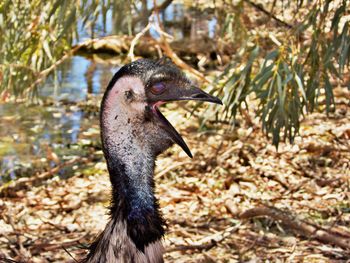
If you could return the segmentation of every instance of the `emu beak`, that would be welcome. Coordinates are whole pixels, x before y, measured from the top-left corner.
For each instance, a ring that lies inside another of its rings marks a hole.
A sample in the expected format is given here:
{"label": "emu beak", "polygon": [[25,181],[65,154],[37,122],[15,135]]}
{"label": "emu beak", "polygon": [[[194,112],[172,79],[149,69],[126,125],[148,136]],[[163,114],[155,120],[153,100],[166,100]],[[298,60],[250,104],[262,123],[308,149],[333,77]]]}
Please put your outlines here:
{"label": "emu beak", "polygon": [[174,93],[163,96],[160,100],[156,102],[151,104],[152,111],[157,118],[158,118],[161,123],[163,127],[168,133],[174,142],[178,144],[186,153],[191,159],[193,157],[190,150],[185,142],[181,136],[171,124],[158,109],[159,106],[168,102],[175,101],[188,100],[192,100],[209,102],[223,105],[222,102],[219,98],[213,96],[194,86],[190,86],[182,89],[176,89]]}

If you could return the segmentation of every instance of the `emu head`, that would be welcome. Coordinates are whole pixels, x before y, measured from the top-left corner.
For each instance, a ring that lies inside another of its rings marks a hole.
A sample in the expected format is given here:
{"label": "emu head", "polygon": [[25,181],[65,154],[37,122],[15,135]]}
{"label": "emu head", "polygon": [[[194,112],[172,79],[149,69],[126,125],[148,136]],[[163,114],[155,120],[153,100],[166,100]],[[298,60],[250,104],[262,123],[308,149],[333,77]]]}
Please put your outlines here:
{"label": "emu head", "polygon": [[180,145],[190,158],[192,155],[188,147],[180,135],[159,110],[159,106],[167,102],[183,100],[190,100],[205,101],[222,104],[219,99],[206,93],[194,85],[172,62],[167,59],[163,59],[156,61],[145,59],[141,59],[124,66],[117,72],[109,84],[102,101],[101,112],[101,120],[102,140],[105,147],[115,148],[116,151],[122,150],[123,145],[130,145],[137,148],[128,151],[134,151],[146,152],[150,155],[155,156],[164,151],[174,143]]}

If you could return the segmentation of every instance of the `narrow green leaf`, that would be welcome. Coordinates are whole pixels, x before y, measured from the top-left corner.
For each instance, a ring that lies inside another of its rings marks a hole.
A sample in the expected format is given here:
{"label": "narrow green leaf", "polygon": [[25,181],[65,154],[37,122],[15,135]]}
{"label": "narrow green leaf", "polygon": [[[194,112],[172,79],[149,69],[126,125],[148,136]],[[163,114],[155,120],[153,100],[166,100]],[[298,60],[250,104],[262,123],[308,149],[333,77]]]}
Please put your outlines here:
{"label": "narrow green leaf", "polygon": [[283,109],[284,102],[283,95],[282,79],[279,73],[277,73],[276,80],[277,78],[277,83],[276,81],[278,93],[279,99],[279,104],[281,108],[282,111]]}
{"label": "narrow green leaf", "polygon": [[46,54],[50,60],[51,61],[53,61],[53,59],[49,46],[47,39],[46,38],[43,42],[43,48]]}
{"label": "narrow green leaf", "polygon": [[330,107],[333,106],[334,106],[334,97],[333,93],[332,86],[329,80],[329,77],[326,75],[324,79],[325,83],[324,90],[325,88],[326,102],[326,110],[328,114],[330,111]]}
{"label": "narrow green leaf", "polygon": [[58,8],[58,7],[62,5],[63,0],[58,0],[53,3],[55,4],[53,4],[49,14],[48,13],[47,21],[53,16]]}
{"label": "narrow green leaf", "polygon": [[279,54],[279,49],[277,49],[273,51],[268,54],[265,58],[265,63],[269,60],[275,60]]}
{"label": "narrow green leaf", "polygon": [[331,26],[331,30],[337,30],[339,22],[341,18],[341,15],[344,14],[345,10],[345,3],[344,3],[335,11],[334,16],[332,20]]}
{"label": "narrow green leaf", "polygon": [[304,101],[307,101],[307,97],[305,92],[303,84],[300,78],[296,72],[294,75],[294,78],[301,93],[303,97]]}
{"label": "narrow green leaf", "polygon": [[272,75],[273,74],[272,69],[274,66],[274,64],[272,64],[267,67],[263,68],[255,78],[254,78],[253,82],[256,83],[259,79],[259,84],[258,82],[257,86],[261,86],[266,83],[266,82]]}
{"label": "narrow green leaf", "polygon": [[59,35],[58,38],[61,38],[68,30],[73,24],[75,20],[76,14],[76,7],[73,7],[73,8],[70,13],[64,24],[63,29]]}

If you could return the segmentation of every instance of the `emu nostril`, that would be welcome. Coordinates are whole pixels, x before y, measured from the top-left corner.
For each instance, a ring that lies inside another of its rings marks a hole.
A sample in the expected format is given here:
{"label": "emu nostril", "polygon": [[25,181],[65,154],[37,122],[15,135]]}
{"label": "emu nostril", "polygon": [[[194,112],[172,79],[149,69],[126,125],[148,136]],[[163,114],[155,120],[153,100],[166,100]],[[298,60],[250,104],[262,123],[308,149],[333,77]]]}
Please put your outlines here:
{"label": "emu nostril", "polygon": [[208,94],[201,90],[197,88],[189,98],[191,101],[191,99],[194,100],[210,102],[222,105],[222,101],[216,97],[212,96],[213,95]]}
{"label": "emu nostril", "polygon": [[191,97],[191,98],[198,99],[203,99],[207,98],[207,95],[203,94],[196,94],[192,96]]}

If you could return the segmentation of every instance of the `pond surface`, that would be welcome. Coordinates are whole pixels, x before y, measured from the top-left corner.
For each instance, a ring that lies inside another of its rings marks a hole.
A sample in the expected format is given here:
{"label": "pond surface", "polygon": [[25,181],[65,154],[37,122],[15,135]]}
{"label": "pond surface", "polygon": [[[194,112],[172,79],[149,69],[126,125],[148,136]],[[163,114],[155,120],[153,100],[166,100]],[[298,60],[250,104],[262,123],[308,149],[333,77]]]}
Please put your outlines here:
{"label": "pond surface", "polygon": [[[92,140],[99,141],[98,116],[98,102],[109,80],[119,67],[106,64],[99,64],[80,56],[74,56],[62,64],[55,73],[48,77],[45,84],[39,90],[38,99],[39,103],[31,104],[10,102],[5,104],[0,104],[0,119],[2,128],[0,130],[0,184],[22,176],[30,176],[35,171],[56,165],[58,160],[71,155],[79,155],[84,154],[81,145]],[[87,110],[78,104],[85,105],[90,103],[94,106],[92,110]]]}
{"label": "pond surface", "polygon": [[[105,88],[113,74],[119,69],[120,62],[108,63],[99,63],[82,56],[75,56],[60,65],[47,79],[40,89],[35,103],[9,102],[0,105],[0,185],[20,177],[27,177],[45,171],[72,156],[83,156],[89,154],[85,146],[99,147],[99,134],[98,117],[99,103]],[[168,33],[172,34],[176,39],[197,39],[199,33],[211,37],[215,34],[216,18],[212,15],[197,9],[190,8],[178,3],[173,3],[164,11],[160,15]],[[99,17],[94,28],[94,37],[109,35],[117,33],[118,29],[116,16],[121,15],[121,10],[115,17],[110,9],[106,14],[106,27],[102,26],[103,19]],[[87,30],[79,27],[79,42],[91,37],[91,33]],[[151,31],[151,35],[157,38],[157,32]],[[148,1],[149,9],[154,1]],[[145,27],[141,22],[138,29]],[[77,21],[78,26],[82,21]]]}

